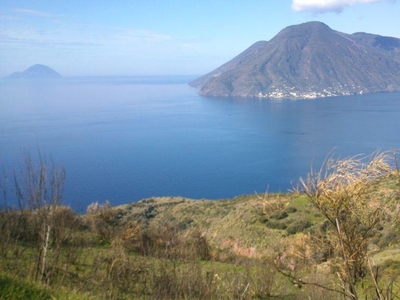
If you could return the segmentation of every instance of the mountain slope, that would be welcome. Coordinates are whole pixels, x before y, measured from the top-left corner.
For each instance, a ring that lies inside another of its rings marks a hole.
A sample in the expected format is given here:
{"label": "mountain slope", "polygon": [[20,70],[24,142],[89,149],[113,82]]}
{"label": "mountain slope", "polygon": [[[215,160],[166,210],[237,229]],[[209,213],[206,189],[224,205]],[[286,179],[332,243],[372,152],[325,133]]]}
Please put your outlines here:
{"label": "mountain slope", "polygon": [[199,88],[199,94],[207,96],[230,97],[309,98],[367,93],[400,91],[400,39],[363,33],[358,33],[351,35],[333,30],[321,22],[310,22],[302,24],[290,26],[284,29],[269,41],[256,43],[241,54],[222,66],[189,84]]}
{"label": "mountain slope", "polygon": [[7,77],[5,78],[12,79],[54,79],[61,78],[62,76],[54,70],[47,66],[39,64],[37,64],[30,67],[24,71],[22,72],[15,72]]}

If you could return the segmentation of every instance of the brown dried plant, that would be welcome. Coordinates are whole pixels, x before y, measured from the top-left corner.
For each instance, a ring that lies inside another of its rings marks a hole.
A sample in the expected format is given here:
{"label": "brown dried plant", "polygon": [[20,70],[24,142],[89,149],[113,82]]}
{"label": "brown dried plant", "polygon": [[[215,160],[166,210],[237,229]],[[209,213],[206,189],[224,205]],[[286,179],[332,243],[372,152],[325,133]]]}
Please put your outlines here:
{"label": "brown dried plant", "polygon": [[358,299],[356,284],[368,275],[368,246],[374,230],[378,228],[380,224],[390,212],[391,208],[395,207],[394,196],[386,199],[375,199],[371,197],[372,184],[377,180],[394,172],[393,165],[389,152],[376,152],[369,156],[357,156],[344,159],[336,159],[329,157],[318,172],[312,171],[306,179],[300,179],[302,190],[307,196],[312,205],[325,217],[329,224],[327,234],[329,242],[336,251],[332,253],[329,261],[333,271],[339,280],[339,291],[349,299]]}
{"label": "brown dried plant", "polygon": [[270,217],[275,214],[280,213],[282,213],[287,207],[290,203],[290,202],[285,199],[280,195],[282,194],[277,194],[275,198],[270,197],[269,193],[265,191],[264,195],[262,195],[256,194],[258,199],[263,202],[262,203],[263,207],[262,208],[262,212],[266,217]]}

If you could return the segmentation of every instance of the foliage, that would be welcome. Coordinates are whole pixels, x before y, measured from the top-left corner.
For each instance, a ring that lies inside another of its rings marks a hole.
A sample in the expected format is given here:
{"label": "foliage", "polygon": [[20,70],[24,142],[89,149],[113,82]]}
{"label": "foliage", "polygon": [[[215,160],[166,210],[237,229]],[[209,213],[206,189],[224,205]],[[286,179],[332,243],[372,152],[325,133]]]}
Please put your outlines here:
{"label": "foliage", "polygon": [[[371,263],[371,254],[369,250],[369,246],[374,234],[388,218],[397,217],[399,206],[395,195],[398,189],[383,199],[371,198],[373,183],[380,179],[388,176],[398,171],[393,171],[392,166],[389,161],[388,153],[377,153],[370,157],[355,157],[344,159],[337,159],[329,158],[319,172],[312,171],[306,180],[301,180],[302,187],[310,202],[324,217],[326,221],[324,231],[314,236],[302,246],[311,245],[311,250],[317,252],[313,255],[307,255],[307,267],[316,263],[315,257],[320,253],[325,257],[331,271],[336,276],[338,286],[325,286],[325,288],[336,292],[350,299],[359,299],[357,288],[358,284],[365,278],[369,276],[373,282],[375,291],[379,299],[385,299],[382,293],[382,288],[377,280],[378,274]],[[296,281],[297,276],[294,272],[293,260],[287,257],[299,257],[300,251],[291,256],[282,253],[277,261],[280,270],[286,269],[283,273]]]}
{"label": "foliage", "polygon": [[[327,170],[310,174],[309,178],[303,181],[304,193],[245,195],[228,200],[193,200],[177,197],[153,198],[113,208],[107,201],[103,204],[96,202],[89,206],[85,215],[79,215],[61,203],[62,182],[63,176],[42,158],[38,163],[23,164],[25,171],[18,170],[0,179],[4,199],[10,192],[10,178],[14,177],[13,190],[18,191],[22,205],[17,208],[4,207],[0,212],[0,267],[7,275],[0,274],[0,299],[19,299],[23,296],[34,299],[183,299],[336,299],[344,295],[351,296],[349,279],[356,275],[353,285],[359,297],[376,298],[377,290],[389,300],[400,294],[399,280],[398,210],[399,176],[384,164],[376,162],[359,167],[356,162],[346,164],[351,167],[349,177],[345,176],[346,162],[327,160]],[[52,188],[60,193],[49,193]],[[381,172],[370,172],[378,168]]]}
{"label": "foliage", "polygon": [[21,280],[15,280],[8,276],[0,275],[0,299],[9,300],[23,300],[27,299],[38,300],[44,300],[51,299],[51,296],[49,292],[42,288],[39,288],[33,284],[20,281]]}

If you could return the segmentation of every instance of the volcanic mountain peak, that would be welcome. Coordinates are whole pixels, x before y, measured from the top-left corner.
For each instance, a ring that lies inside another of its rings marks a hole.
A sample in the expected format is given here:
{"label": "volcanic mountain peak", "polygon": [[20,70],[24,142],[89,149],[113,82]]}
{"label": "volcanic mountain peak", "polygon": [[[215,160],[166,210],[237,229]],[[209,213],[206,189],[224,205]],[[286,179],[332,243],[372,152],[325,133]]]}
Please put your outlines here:
{"label": "volcanic mountain peak", "polygon": [[12,79],[52,79],[61,78],[61,75],[54,70],[47,66],[39,64],[35,64],[24,71],[22,72],[15,72],[7,77],[7,78]]}
{"label": "volcanic mountain peak", "polygon": [[213,71],[191,82],[190,85],[198,87],[200,95],[224,97],[310,98],[356,94],[400,91],[400,39],[363,33],[348,34],[333,30],[322,22],[309,22],[303,24],[290,26],[282,30],[268,42],[262,41],[256,43],[230,61]]}

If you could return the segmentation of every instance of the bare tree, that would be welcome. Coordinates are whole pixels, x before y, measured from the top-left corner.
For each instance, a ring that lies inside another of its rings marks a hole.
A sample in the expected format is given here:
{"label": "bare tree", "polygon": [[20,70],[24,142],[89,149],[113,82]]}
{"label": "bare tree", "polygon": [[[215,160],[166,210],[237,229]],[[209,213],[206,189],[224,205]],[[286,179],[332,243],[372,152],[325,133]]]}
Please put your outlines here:
{"label": "bare tree", "polygon": [[34,162],[30,155],[26,153],[23,166],[20,170],[14,169],[14,185],[20,213],[26,229],[27,225],[33,227],[33,238],[35,238],[35,229],[38,233],[37,237],[38,249],[37,264],[34,279],[44,282],[50,276],[47,272],[48,266],[49,250],[51,246],[51,240],[58,237],[53,236],[55,226],[57,225],[56,214],[57,207],[61,204],[63,190],[65,179],[65,169],[62,167],[56,167],[53,161],[49,165],[46,159],[39,153],[38,161]]}
{"label": "bare tree", "polygon": [[[312,244],[316,248],[329,248],[328,261],[330,265],[332,274],[338,279],[338,285],[329,287],[325,286],[321,287],[337,292],[349,299],[358,300],[357,285],[363,278],[370,276],[375,285],[377,299],[386,299],[382,293],[372,267],[368,264],[370,257],[368,246],[374,233],[388,216],[393,216],[398,207],[394,195],[398,190],[384,199],[375,198],[372,193],[373,183],[382,178],[391,175],[398,176],[398,172],[394,172],[393,166],[395,165],[388,152],[384,152],[365,157],[358,156],[344,159],[334,159],[330,156],[318,172],[312,171],[306,179],[301,179],[302,192],[306,194],[311,204],[324,216],[327,225],[324,238],[314,238]],[[306,283],[289,272],[283,272],[298,283]]]}
{"label": "bare tree", "polygon": [[7,210],[8,208],[7,198],[8,184],[8,178],[7,173],[3,165],[2,172],[0,179],[0,188],[2,192],[3,196],[4,210]]}

